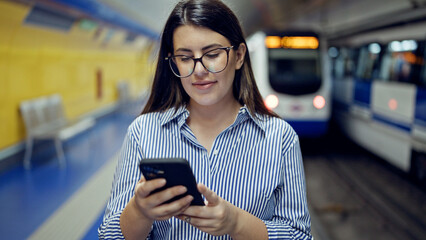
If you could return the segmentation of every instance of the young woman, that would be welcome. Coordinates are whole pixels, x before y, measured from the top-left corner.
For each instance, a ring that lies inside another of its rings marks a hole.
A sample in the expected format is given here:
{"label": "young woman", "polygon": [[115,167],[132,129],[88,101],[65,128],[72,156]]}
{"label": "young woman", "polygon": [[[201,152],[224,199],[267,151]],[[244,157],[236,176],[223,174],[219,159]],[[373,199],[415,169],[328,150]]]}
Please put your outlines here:
{"label": "young woman", "polygon": [[[121,151],[110,198],[99,233],[101,239],[215,239],[311,239],[310,222],[306,199],[304,173],[298,137],[288,124],[265,108],[255,83],[245,40],[238,20],[229,8],[217,0],[187,0],[178,3],[168,19],[163,32],[156,72],[150,97],[141,115],[130,126]],[[151,192],[165,185],[165,179],[147,180],[141,175],[138,166],[143,158],[178,157],[187,159],[198,183],[198,190],[205,197],[206,206],[189,206],[193,199],[190,195],[170,203],[165,202],[187,191],[183,186],[172,187],[156,193]]]}

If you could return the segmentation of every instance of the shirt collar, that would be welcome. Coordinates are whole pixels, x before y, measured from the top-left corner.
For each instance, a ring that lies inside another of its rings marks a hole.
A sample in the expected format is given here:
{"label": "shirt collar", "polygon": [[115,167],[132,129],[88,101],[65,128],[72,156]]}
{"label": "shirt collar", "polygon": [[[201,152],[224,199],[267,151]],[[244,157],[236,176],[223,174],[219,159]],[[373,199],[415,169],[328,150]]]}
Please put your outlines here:
{"label": "shirt collar", "polygon": [[180,126],[183,125],[183,124],[189,116],[189,112],[186,107],[187,106],[182,106],[178,108],[172,108],[168,109],[161,115],[160,120],[160,124],[163,126],[172,121],[176,119],[178,119],[179,124]]}
{"label": "shirt collar", "polygon": [[[182,106],[177,109],[173,108],[171,108],[167,110],[161,115],[160,120],[160,124],[163,126],[172,121],[176,119],[177,119],[178,123],[180,127],[186,122],[186,120],[189,116],[189,112],[186,106]],[[265,116],[258,114],[252,115],[248,109],[246,105],[242,106],[244,107],[241,107],[237,115],[237,117],[234,124],[237,124],[247,119],[251,119],[261,130],[265,132]]]}
{"label": "shirt collar", "polygon": [[252,120],[264,133],[265,131],[265,116],[260,115],[255,113],[254,115],[250,112],[246,104],[245,106],[241,107],[237,116],[237,118],[235,122],[241,121],[246,118],[248,118]]}

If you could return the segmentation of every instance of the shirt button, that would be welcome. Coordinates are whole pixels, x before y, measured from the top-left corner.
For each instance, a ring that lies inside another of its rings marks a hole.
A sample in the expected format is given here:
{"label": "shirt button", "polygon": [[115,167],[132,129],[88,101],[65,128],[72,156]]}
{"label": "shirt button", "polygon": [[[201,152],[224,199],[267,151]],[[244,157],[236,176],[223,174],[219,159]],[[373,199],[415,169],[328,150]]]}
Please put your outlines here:
{"label": "shirt button", "polygon": [[214,155],[217,155],[219,152],[218,148],[217,150],[216,148],[213,152]]}

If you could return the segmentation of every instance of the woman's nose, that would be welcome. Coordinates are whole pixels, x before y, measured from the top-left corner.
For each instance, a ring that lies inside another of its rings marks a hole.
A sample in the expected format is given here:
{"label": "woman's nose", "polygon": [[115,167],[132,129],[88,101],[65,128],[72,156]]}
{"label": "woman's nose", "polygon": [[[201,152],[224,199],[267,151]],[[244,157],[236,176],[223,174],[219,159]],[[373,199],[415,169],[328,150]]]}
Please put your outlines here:
{"label": "woman's nose", "polygon": [[197,61],[195,64],[194,70],[194,74],[199,75],[201,75],[199,74],[203,75],[207,73],[208,73],[208,72],[203,65],[201,61]]}

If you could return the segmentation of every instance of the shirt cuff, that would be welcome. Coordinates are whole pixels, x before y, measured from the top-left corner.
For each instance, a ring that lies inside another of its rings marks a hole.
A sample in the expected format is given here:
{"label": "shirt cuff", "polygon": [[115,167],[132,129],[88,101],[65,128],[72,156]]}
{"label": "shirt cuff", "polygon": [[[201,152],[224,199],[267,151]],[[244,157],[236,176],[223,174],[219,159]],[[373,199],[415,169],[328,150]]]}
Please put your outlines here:
{"label": "shirt cuff", "polygon": [[114,213],[116,214],[109,216],[106,220],[105,218],[102,224],[99,228],[98,231],[98,235],[99,239],[125,239],[122,233],[120,225],[120,220],[121,212],[117,213]]}
{"label": "shirt cuff", "polygon": [[268,238],[271,239],[303,239],[310,240],[312,239],[312,235],[310,234],[294,228],[283,222],[272,221],[262,220],[266,226],[268,234]]}

